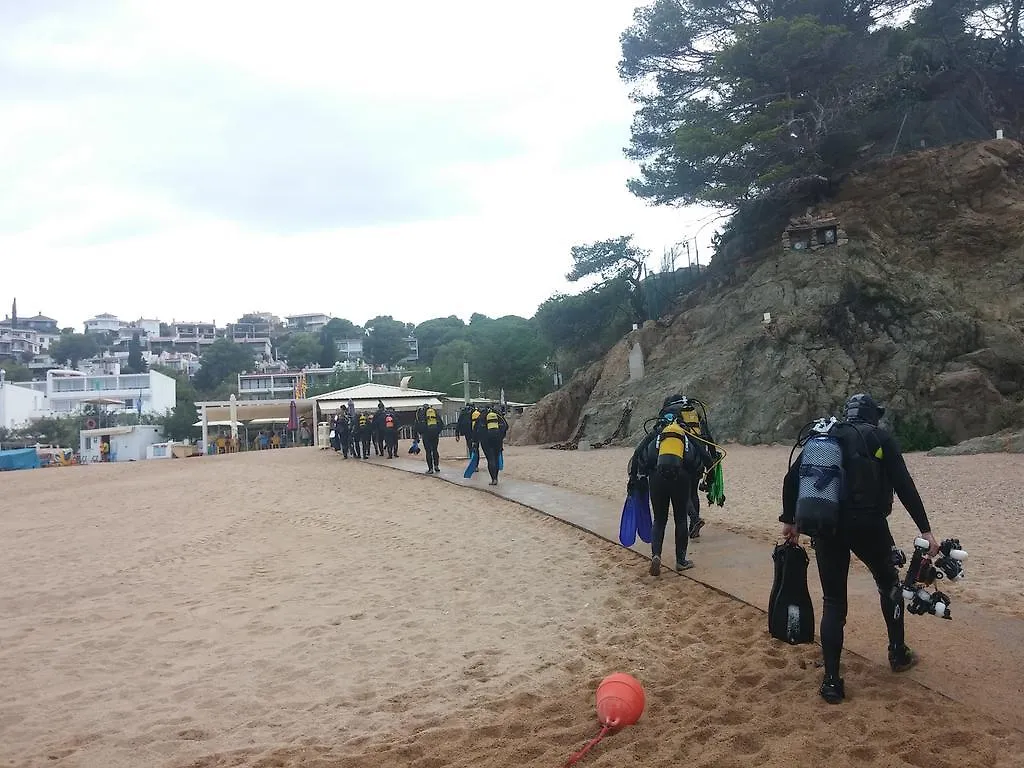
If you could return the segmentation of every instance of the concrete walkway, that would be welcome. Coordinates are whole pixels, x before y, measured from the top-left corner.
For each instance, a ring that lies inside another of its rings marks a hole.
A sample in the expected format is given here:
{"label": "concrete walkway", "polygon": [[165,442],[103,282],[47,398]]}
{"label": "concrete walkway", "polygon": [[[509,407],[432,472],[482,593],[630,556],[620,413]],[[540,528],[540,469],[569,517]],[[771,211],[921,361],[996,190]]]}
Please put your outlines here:
{"label": "concrete walkway", "polygon": [[[947,589],[953,599],[953,621],[946,621],[933,616],[907,616],[907,637],[923,662],[905,675],[935,691],[985,712],[1000,722],[1024,732],[1024,621],[958,601],[955,586]],[[689,554],[697,566],[680,575],[664,566],[661,579],[687,577],[766,612],[773,577],[772,546],[709,525],[691,545]],[[622,505],[551,486],[514,479],[501,479],[500,486],[489,487],[485,461],[481,461],[481,471],[468,480],[462,478],[463,467],[442,466],[441,480],[485,492],[522,505],[622,546],[617,539]],[[845,649],[887,668],[886,637],[876,589],[865,567],[851,567]],[[424,461],[407,459],[373,459],[373,464],[418,474],[425,472]],[[812,552],[808,582],[815,604],[816,620],[820,620],[821,594]],[[638,540],[632,551],[649,559],[650,547]],[[848,684],[854,691],[858,682],[848,679]],[[665,537],[671,552],[671,533]]]}

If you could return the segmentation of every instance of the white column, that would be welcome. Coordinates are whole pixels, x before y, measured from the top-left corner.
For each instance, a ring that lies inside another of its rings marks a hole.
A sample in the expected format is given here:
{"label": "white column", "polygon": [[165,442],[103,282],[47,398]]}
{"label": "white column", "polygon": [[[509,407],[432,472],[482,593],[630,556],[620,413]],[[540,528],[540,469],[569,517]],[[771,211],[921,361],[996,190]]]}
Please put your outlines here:
{"label": "white column", "polygon": [[202,435],[201,454],[206,455],[209,437],[208,430],[208,422],[207,409],[205,405],[201,406]]}

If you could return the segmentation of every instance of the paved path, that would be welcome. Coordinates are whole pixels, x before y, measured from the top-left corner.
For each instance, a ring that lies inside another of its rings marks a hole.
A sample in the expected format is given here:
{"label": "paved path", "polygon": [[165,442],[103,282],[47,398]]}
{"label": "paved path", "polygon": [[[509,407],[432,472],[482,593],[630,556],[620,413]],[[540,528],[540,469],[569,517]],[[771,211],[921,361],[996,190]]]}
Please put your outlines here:
{"label": "paved path", "polygon": [[[1024,731],[1024,633],[1024,621],[958,601],[953,586],[953,621],[945,621],[933,616],[907,616],[908,638],[922,659],[922,664],[905,674],[933,690],[985,712],[998,721]],[[709,525],[689,549],[697,567],[678,575],[663,565],[663,578],[686,577],[727,594],[761,610],[766,610],[773,574],[771,546]],[[618,532],[621,504],[547,485],[503,477],[499,486],[490,487],[484,461],[479,472],[470,480],[462,478],[462,467],[442,466],[441,480],[498,496],[560,520],[619,545]],[[876,663],[887,666],[885,627],[879,613],[877,592],[868,572],[859,565],[851,570],[849,589],[850,604],[845,648]],[[424,461],[406,459],[374,459],[373,463],[412,473],[424,473]],[[820,587],[812,555],[808,582],[819,620],[821,602]],[[649,546],[639,541],[631,550],[649,559]],[[963,647],[976,650],[966,659]]]}

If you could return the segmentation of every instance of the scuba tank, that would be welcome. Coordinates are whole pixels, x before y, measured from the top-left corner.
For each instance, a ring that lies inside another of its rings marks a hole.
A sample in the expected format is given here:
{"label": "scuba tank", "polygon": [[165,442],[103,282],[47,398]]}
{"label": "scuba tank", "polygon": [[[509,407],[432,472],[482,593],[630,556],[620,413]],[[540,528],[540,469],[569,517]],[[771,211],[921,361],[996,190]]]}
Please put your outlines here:
{"label": "scuba tank", "polygon": [[657,440],[657,466],[659,473],[665,476],[676,476],[682,468],[686,449],[687,438],[685,429],[674,420],[663,427]]}
{"label": "scuba tank", "polygon": [[843,446],[837,434],[841,423],[833,417],[829,419],[822,418],[802,429],[794,450],[801,445],[803,449],[800,460],[798,493],[795,510],[795,522],[799,532],[809,536],[834,534],[838,528],[842,506],[845,499],[845,486],[844,455]]}

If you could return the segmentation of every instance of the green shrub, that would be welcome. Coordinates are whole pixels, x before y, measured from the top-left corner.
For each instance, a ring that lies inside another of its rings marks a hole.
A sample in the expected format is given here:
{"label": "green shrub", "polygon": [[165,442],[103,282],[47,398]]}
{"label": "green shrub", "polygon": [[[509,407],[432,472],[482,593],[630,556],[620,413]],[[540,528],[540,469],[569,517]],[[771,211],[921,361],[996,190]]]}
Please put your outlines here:
{"label": "green shrub", "polygon": [[905,452],[928,451],[935,447],[953,445],[950,437],[934,424],[931,415],[914,414],[906,417],[894,417],[893,433],[899,442],[901,449]]}

